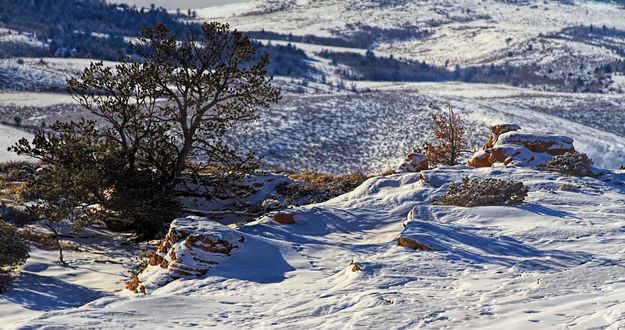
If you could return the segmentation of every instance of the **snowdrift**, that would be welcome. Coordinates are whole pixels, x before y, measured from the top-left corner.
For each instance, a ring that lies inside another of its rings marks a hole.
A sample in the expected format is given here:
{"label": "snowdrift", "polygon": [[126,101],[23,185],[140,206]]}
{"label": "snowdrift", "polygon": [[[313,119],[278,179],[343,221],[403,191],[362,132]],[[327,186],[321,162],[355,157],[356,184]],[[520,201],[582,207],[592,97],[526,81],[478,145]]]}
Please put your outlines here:
{"label": "snowdrift", "polygon": [[[238,246],[203,274],[185,275],[160,287],[154,286],[146,295],[108,296],[76,309],[53,311],[11,327],[73,327],[152,328],[155,315],[164,315],[158,321],[160,327],[210,326],[240,328],[284,327],[323,328],[376,328],[382,326],[402,328],[442,327],[461,328],[500,328],[625,327],[625,287],[622,269],[622,252],[625,248],[625,174],[607,172],[600,179],[562,176],[554,173],[519,167],[494,167],[474,169],[466,166],[456,166],[370,179],[354,191],[324,203],[291,209],[296,224],[285,225],[278,223],[269,215],[235,230],[218,226],[205,219],[188,219],[178,221],[194,231],[222,238]],[[513,207],[495,206],[470,208],[432,205],[453,183],[468,175],[473,178],[485,177],[521,181],[531,190],[525,204]],[[398,245],[401,236],[428,246],[431,251]],[[196,264],[190,256],[179,262]],[[243,244],[236,241],[245,236]]]}

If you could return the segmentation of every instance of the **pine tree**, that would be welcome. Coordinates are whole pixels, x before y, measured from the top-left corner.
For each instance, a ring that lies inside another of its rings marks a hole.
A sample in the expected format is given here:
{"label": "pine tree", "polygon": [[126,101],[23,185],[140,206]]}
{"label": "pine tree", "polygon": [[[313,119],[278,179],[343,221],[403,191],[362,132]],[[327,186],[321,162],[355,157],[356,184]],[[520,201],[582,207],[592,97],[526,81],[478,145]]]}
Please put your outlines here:
{"label": "pine tree", "polygon": [[100,62],[91,64],[80,77],[68,80],[68,89],[81,106],[99,118],[100,122],[89,120],[53,124],[51,133],[38,132],[32,142],[22,138],[11,150],[42,160],[44,170],[27,184],[26,195],[42,202],[30,209],[39,218],[60,221],[69,219],[80,228],[87,220],[113,218],[131,219],[141,238],[150,238],[160,231],[163,223],[171,219],[178,209],[177,195],[187,192],[179,189],[186,182],[210,188],[201,190],[206,197],[213,197],[217,194],[233,195],[239,192],[233,182],[259,167],[252,154],[242,155],[234,148],[226,144],[223,138],[230,127],[256,119],[260,111],[280,99],[280,93],[266,76],[267,55],[256,61],[256,49],[251,39],[237,31],[230,31],[228,24],[204,23],[201,35],[192,32],[181,41],[162,24],[145,29],[137,47],[142,55],[142,59],[123,61],[111,69]]}

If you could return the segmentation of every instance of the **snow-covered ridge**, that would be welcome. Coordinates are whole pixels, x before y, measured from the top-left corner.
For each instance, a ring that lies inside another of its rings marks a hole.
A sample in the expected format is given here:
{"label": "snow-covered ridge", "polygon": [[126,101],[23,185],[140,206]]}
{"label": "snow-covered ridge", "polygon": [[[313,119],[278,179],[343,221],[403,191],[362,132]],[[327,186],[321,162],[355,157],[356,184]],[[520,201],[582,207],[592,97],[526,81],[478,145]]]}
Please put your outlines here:
{"label": "snow-covered ridge", "polygon": [[[35,328],[58,326],[86,327],[101,323],[113,327],[147,327],[152,315],[172,315],[159,320],[159,326],[267,327],[272,326],[330,328],[349,326],[371,328],[384,324],[400,327],[484,327],[541,328],[607,326],[615,328],[625,325],[625,305],[618,299],[625,294],[621,268],[625,221],[625,175],[610,172],[599,179],[571,177],[525,168],[495,168],[475,169],[459,166],[370,179],[354,191],[327,202],[293,209],[296,224],[284,225],[274,222],[270,216],[236,229],[248,239],[226,260],[216,265],[203,277],[189,276],[170,283],[146,296],[106,297],[79,308],[46,313],[38,318],[21,323]],[[432,205],[451,184],[466,175],[475,178],[486,177],[521,181],[531,189],[525,204],[514,207],[493,206],[468,208]],[[419,251],[397,246],[399,234],[422,240],[432,245],[434,251]],[[562,190],[563,183],[577,188]]]}

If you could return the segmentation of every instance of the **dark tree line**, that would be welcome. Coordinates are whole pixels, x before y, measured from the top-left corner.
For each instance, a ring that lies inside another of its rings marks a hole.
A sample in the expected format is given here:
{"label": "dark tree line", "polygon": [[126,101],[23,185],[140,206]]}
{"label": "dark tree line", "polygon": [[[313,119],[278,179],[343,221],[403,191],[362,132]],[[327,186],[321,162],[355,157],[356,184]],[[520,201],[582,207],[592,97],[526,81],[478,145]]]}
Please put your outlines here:
{"label": "dark tree line", "polygon": [[159,23],[166,24],[176,35],[180,36],[189,30],[200,31],[199,25],[188,25],[182,22],[178,16],[169,14],[166,10],[159,8],[152,8],[148,9],[132,7],[124,4],[108,4],[102,0],[25,0],[21,1],[5,0],[0,0],[0,26],[23,32],[35,33],[39,40],[50,44],[49,48],[44,50],[44,54],[25,54],[24,48],[13,52],[9,49],[4,50],[4,56],[22,56],[26,55],[47,56],[65,56],[82,57],[115,60],[128,54],[128,46],[123,37],[137,37],[143,27]]}

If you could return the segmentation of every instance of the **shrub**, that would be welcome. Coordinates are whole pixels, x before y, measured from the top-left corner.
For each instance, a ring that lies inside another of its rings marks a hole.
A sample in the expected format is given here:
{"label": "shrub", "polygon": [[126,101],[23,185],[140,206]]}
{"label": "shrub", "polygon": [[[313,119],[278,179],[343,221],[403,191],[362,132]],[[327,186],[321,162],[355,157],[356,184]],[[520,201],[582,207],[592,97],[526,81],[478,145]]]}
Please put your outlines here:
{"label": "shrub", "polygon": [[539,168],[559,172],[563,174],[577,176],[592,176],[593,161],[584,153],[574,153],[568,152],[563,155],[559,155],[555,156],[548,162],[539,166]]}
{"label": "shrub", "polygon": [[288,203],[312,203],[325,201],[353,190],[364,182],[367,178],[367,176],[359,172],[346,175],[340,175],[338,176],[325,173],[318,173],[310,171],[303,171],[298,174],[294,174],[289,177],[299,182],[288,183],[278,187],[277,192],[286,198]]}
{"label": "shrub", "polygon": [[565,183],[561,184],[560,185],[560,190],[565,191],[571,191],[579,189],[580,187],[577,185]]}
{"label": "shrub", "polygon": [[460,116],[454,113],[452,107],[450,106],[447,113],[438,114],[432,114],[432,121],[435,127],[434,132],[435,143],[426,143],[424,149],[430,163],[434,165],[458,165],[462,153],[466,151],[465,145],[466,143],[464,136],[464,123]]}
{"label": "shrub", "polygon": [[0,221],[0,292],[4,291],[10,283],[12,276],[15,272],[28,258],[28,246],[20,237],[15,227],[1,220]]}
{"label": "shrub", "polygon": [[489,178],[480,180],[463,177],[461,185],[451,184],[447,193],[444,194],[438,204],[445,205],[453,205],[467,207],[501,205],[510,205],[519,204],[523,202],[528,193],[528,189],[522,182],[502,180]]}

